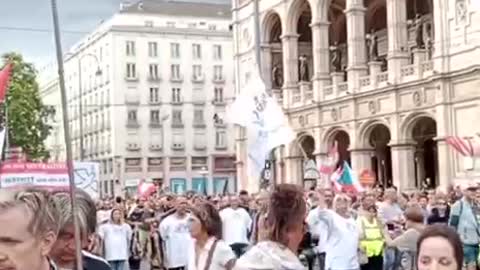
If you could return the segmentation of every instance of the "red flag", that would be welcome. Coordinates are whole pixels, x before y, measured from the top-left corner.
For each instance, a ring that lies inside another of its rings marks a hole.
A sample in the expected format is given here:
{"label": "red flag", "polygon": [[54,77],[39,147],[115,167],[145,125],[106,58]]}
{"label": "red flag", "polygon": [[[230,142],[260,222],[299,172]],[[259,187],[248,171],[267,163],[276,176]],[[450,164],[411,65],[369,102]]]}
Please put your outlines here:
{"label": "red flag", "polygon": [[4,102],[6,94],[8,87],[8,85],[12,69],[12,63],[8,63],[0,72],[0,103],[3,102]]}
{"label": "red flag", "polygon": [[156,186],[152,183],[145,182],[145,181],[146,180],[142,179],[139,184],[137,190],[138,196],[141,198],[147,198],[151,196],[152,194],[156,192]]}

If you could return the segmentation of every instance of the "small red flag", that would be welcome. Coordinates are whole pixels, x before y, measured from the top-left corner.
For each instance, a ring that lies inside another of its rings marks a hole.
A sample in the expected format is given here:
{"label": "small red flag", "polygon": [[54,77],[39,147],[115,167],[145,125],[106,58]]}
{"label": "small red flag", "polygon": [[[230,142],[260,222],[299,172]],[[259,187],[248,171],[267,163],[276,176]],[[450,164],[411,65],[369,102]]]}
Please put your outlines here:
{"label": "small red flag", "polygon": [[4,102],[5,100],[6,93],[8,88],[8,85],[12,69],[12,63],[8,63],[1,71],[0,69],[0,103]]}

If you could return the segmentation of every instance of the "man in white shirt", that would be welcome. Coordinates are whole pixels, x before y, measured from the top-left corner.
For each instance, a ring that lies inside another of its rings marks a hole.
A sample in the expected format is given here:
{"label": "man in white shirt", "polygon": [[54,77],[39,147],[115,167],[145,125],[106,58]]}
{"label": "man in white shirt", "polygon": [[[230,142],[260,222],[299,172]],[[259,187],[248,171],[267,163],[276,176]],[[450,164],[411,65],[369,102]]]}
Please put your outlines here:
{"label": "man in white shirt", "polygon": [[105,254],[105,258],[111,266],[112,270],[124,270],[127,259],[128,261],[132,232],[131,227],[123,221],[123,213],[121,209],[113,209],[111,213],[111,219],[109,223],[104,224],[99,227],[99,236],[103,241]]}
{"label": "man in white shirt", "polygon": [[235,254],[239,257],[244,253],[245,249],[249,243],[248,239],[248,235],[252,225],[252,220],[249,214],[245,209],[240,207],[240,201],[236,196],[231,198],[230,206],[220,211],[220,216],[222,220],[223,233],[223,237],[226,243],[230,245]]}
{"label": "man in white shirt", "polygon": [[188,262],[188,258],[187,253],[189,249],[191,241],[189,226],[189,215],[186,210],[188,205],[186,198],[180,196],[176,201],[176,212],[164,218],[159,225],[159,229],[164,245],[164,265],[166,269],[173,270],[185,270]]}

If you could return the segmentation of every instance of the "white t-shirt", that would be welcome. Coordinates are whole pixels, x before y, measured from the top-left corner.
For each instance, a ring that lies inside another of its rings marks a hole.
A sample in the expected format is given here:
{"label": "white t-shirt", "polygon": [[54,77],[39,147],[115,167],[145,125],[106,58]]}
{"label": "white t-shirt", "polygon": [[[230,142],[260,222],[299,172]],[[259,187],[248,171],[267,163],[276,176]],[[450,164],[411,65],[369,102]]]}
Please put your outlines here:
{"label": "white t-shirt", "polygon": [[[219,240],[217,244],[213,253],[211,262],[209,270],[224,270],[227,263],[232,260],[236,259],[235,255],[229,246],[223,241]],[[191,243],[188,254],[188,263],[187,270],[204,270],[205,268],[210,250],[213,246],[215,239],[214,237],[211,237],[206,243],[204,247],[201,250],[198,259],[198,265],[195,264],[196,253],[195,248],[195,240],[191,241]]]}
{"label": "white t-shirt", "polygon": [[126,223],[120,224],[107,223],[100,226],[99,229],[99,235],[104,243],[105,256],[104,256],[107,261],[124,260],[128,260],[129,254],[130,241],[132,236],[132,231],[130,226]]}
{"label": "white t-shirt", "polygon": [[189,215],[185,215],[183,218],[179,218],[176,214],[172,214],[164,219],[159,226],[159,231],[164,243],[165,258],[164,259],[164,266],[168,268],[186,267],[189,258],[185,255],[189,248],[192,240],[190,235],[189,224]]}
{"label": "white t-shirt", "polygon": [[345,218],[330,210],[319,209],[317,212],[318,214],[318,218],[324,222],[327,226],[328,234],[328,239],[324,246],[319,248],[327,251],[326,254],[325,269],[330,269],[334,270],[339,269],[359,269],[358,253],[360,230],[357,225],[357,224],[353,218]]}
{"label": "white t-shirt", "polygon": [[226,208],[220,211],[220,216],[222,221],[223,231],[223,237],[225,241],[228,245],[239,243],[248,244],[248,232],[252,225],[252,220],[250,216],[245,209],[238,207],[240,208],[234,209],[230,208]]}
{"label": "white t-shirt", "polygon": [[318,244],[316,248],[317,253],[321,253],[326,252],[326,246],[328,238],[328,227],[326,223],[318,217],[319,213],[318,215],[319,208],[315,208],[310,211],[307,216],[306,221],[308,225],[310,233],[315,237],[318,238]]}

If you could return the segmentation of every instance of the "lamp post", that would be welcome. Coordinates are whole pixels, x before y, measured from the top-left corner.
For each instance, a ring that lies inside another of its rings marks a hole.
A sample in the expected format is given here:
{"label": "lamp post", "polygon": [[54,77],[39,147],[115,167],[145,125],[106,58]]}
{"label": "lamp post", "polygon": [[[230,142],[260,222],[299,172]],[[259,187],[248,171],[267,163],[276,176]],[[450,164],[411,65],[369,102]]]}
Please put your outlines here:
{"label": "lamp post", "polygon": [[[82,55],[82,56],[78,58],[78,76],[79,98],[79,125],[80,141],[79,140],[80,147],[80,160],[83,161],[85,157],[84,141],[83,134],[84,134],[83,129],[83,99],[82,78],[82,68],[81,63],[83,59],[87,57],[91,57],[95,60],[97,67],[95,74],[97,77],[102,75],[102,71],[100,68],[100,62],[97,56],[93,54],[89,53],[87,53]],[[71,54],[66,54],[69,55],[73,55]]]}
{"label": "lamp post", "polygon": [[207,177],[209,173],[209,172],[208,168],[204,166],[199,172],[200,176],[201,174],[204,182],[203,192],[204,190],[204,195],[207,195],[208,192],[207,187],[207,183],[208,179]]}

